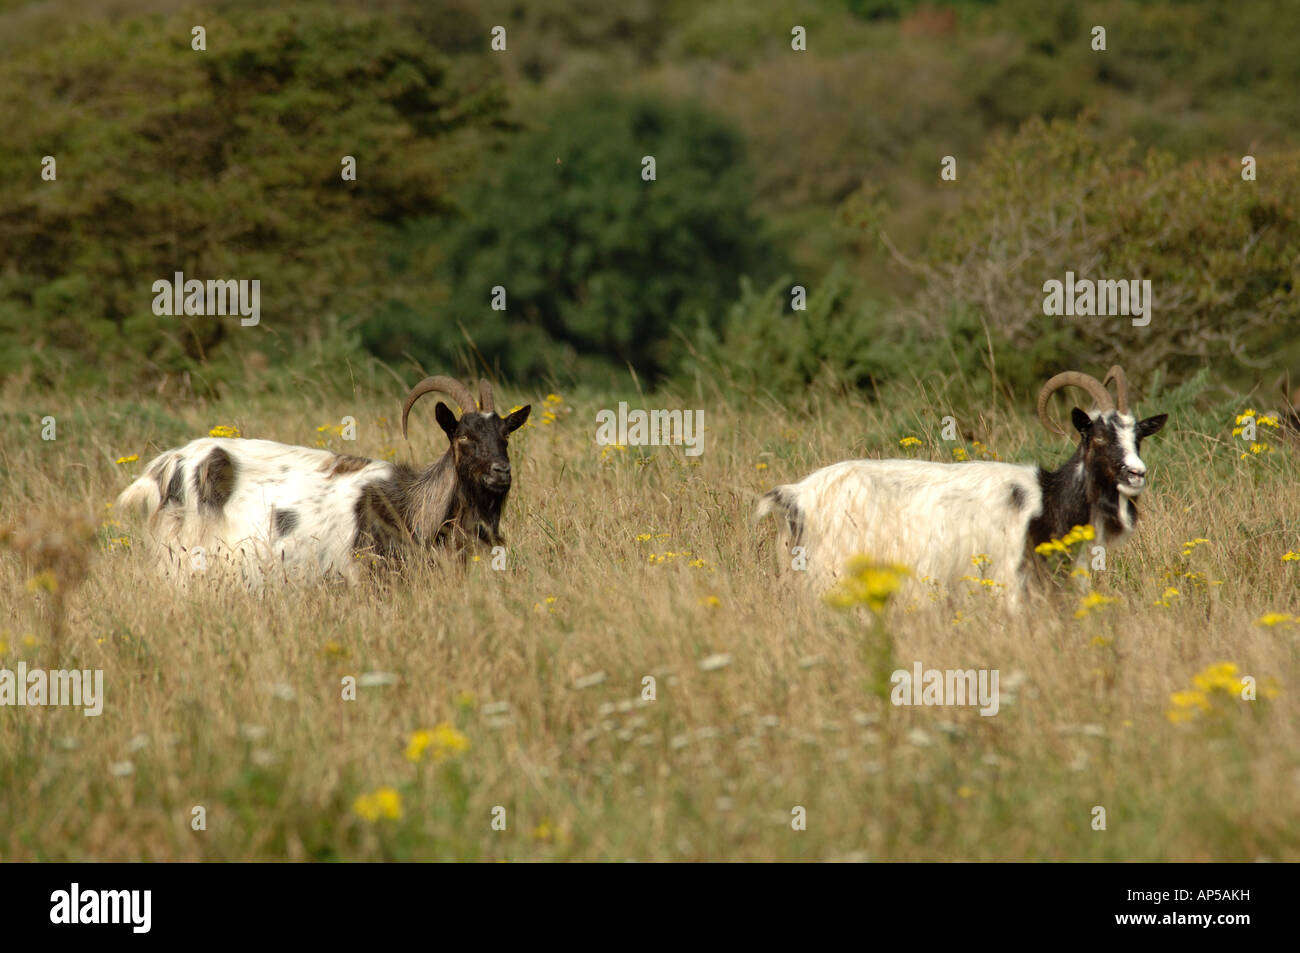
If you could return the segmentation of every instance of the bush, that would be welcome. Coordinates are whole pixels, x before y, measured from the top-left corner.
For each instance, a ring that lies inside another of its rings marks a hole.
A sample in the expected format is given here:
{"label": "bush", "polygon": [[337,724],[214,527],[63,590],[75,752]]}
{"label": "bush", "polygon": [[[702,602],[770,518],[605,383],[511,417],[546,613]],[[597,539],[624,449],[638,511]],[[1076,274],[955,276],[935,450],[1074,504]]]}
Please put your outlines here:
{"label": "bush", "polygon": [[884,341],[880,335],[884,316],[875,304],[859,300],[853,284],[838,266],[808,290],[805,310],[791,310],[792,279],[784,276],[759,292],[748,279],[742,279],[739,299],[729,307],[721,327],[700,326],[695,330],[689,357],[682,363],[685,376],[705,379],[722,389],[749,397],[770,396],[785,404],[793,402],[813,384],[867,389],[878,378],[891,377],[906,365],[904,340]]}
{"label": "bush", "polygon": [[[0,152],[0,333],[18,343],[0,356],[0,377],[30,366],[35,386],[52,387],[66,380],[138,387],[162,377],[221,385],[213,359],[232,350],[264,350],[275,364],[290,360],[330,315],[346,318],[369,313],[381,288],[385,299],[413,298],[426,279],[403,284],[381,250],[406,221],[448,212],[447,191],[504,113],[504,98],[481,59],[446,57],[402,17],[303,3],[283,10],[244,10],[236,20],[206,16],[207,52],[190,50],[191,16],[97,23],[13,57],[0,66],[0,113],[12,117],[8,139],[28,146]],[[156,316],[151,283],[176,271],[199,279],[240,278],[261,280],[262,325],[243,329],[236,318]],[[357,157],[357,181],[342,181],[340,160],[346,155]],[[57,181],[40,180],[41,156],[57,158]]]}
{"label": "bush", "polygon": [[[683,346],[679,330],[699,322],[716,327],[741,275],[769,269],[774,256],[751,209],[752,191],[739,140],[723,123],[690,106],[601,95],[571,100],[548,117],[545,127],[519,137],[462,200],[466,217],[450,237],[444,278],[453,295],[436,323],[421,322],[417,315],[394,312],[366,332],[368,343],[382,354],[408,348],[427,363],[441,363],[450,348],[463,346],[460,323],[484,359],[517,377],[572,376],[585,366],[630,366],[652,379],[675,367]],[[507,311],[490,308],[492,287],[507,289]],[[642,156],[656,159],[657,179],[642,181]]]}
{"label": "bush", "polygon": [[[1249,380],[1259,369],[1300,360],[1300,301],[1295,292],[1295,262],[1300,259],[1300,151],[1262,155],[1258,181],[1242,181],[1239,157],[1181,163],[1159,150],[1135,159],[1132,143],[1115,149],[1093,141],[1086,121],[1029,122],[1016,135],[993,142],[984,160],[961,179],[962,206],[935,228],[920,260],[909,264],[924,280],[918,296],[893,316],[891,333],[913,330],[931,347],[941,346],[950,333],[953,314],[987,326],[1001,377],[1028,387],[1065,364],[1098,372],[1119,359],[1137,379],[1161,368],[1177,382],[1211,361],[1221,377]],[[1063,278],[1068,270],[1078,278],[1151,279],[1155,313],[1147,327],[1136,327],[1124,317],[1045,317],[1043,282]],[[870,228],[874,211],[866,210],[861,221]]]}

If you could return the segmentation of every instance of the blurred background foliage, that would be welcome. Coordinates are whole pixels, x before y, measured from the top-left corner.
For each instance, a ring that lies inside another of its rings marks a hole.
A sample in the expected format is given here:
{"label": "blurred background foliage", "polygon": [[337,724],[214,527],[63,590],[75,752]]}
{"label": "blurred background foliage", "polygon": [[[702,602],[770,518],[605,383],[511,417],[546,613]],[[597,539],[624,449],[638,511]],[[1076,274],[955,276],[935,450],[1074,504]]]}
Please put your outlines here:
{"label": "blurred background foliage", "polygon": [[[788,0],[467,0],[189,4],[164,0],[0,0],[0,377],[34,391],[91,386],[109,393],[218,393],[226,389],[391,386],[391,371],[491,372],[526,386],[615,383],[632,370],[644,384],[713,385],[791,399],[819,380],[862,389],[940,368],[1016,395],[1066,364],[1099,371],[1115,359],[1175,386],[1209,364],[1219,379],[1245,388],[1300,369],[1296,273],[1300,265],[1300,60],[1289,47],[1300,26],[1300,4],[1203,0],[1045,4],[1024,0],[843,0],[809,6]],[[151,284],[178,271],[195,278],[260,278],[262,324],[243,329],[236,318],[154,316]],[[1043,281],[1077,277],[1151,279],[1156,309],[1146,329],[1119,318],[1043,317]],[[508,53],[490,52],[490,27],[506,26]],[[942,156],[957,157],[958,181],[939,180]],[[1257,156],[1258,181],[1241,181],[1242,155]],[[808,29],[808,52],[790,50],[793,25]],[[192,25],[207,28],[207,52],[190,50]],[[42,156],[58,159],[58,181],[40,180]],[[791,286],[808,289],[807,311],[790,310]],[[1106,26],[1107,52],[1089,48],[1093,24]],[[357,181],[340,179],[342,156],[357,157]],[[642,181],[641,156],[655,156],[657,180]],[[506,288],[507,311],[490,308],[495,285]]]}

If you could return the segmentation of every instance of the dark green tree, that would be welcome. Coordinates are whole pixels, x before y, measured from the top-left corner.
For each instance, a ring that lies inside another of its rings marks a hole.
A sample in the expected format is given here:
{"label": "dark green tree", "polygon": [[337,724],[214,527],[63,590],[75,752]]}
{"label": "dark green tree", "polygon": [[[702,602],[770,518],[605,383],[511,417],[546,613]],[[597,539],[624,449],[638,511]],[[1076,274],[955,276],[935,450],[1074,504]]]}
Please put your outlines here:
{"label": "dark green tree", "polygon": [[[517,377],[552,373],[565,378],[592,364],[633,367],[651,378],[673,369],[682,352],[681,329],[720,322],[743,274],[756,273],[764,280],[773,256],[752,209],[752,187],[739,139],[725,124],[691,106],[598,94],[568,101],[547,118],[545,127],[518,137],[463,199],[464,218],[450,238],[444,283],[452,289],[450,301],[435,322],[394,320],[366,338],[382,350],[383,340],[429,357],[429,363],[463,342],[462,327],[485,359]],[[491,290],[498,285],[506,290],[507,310],[492,310]],[[643,179],[645,156],[655,159],[655,179]]]}

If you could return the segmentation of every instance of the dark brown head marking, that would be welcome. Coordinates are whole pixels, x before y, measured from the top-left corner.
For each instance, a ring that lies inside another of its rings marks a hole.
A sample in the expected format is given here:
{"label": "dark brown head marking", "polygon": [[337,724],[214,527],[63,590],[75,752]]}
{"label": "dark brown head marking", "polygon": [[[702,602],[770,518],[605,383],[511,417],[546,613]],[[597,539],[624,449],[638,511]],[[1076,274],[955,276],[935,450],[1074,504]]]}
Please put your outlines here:
{"label": "dark brown head marking", "polygon": [[177,458],[172,475],[164,490],[163,499],[163,505],[174,503],[182,506],[184,502],[184,458]]}
{"label": "dark brown head marking", "polygon": [[216,448],[196,466],[194,481],[199,506],[212,511],[220,511],[232,494],[236,478],[236,465],[227,452],[220,447]]}

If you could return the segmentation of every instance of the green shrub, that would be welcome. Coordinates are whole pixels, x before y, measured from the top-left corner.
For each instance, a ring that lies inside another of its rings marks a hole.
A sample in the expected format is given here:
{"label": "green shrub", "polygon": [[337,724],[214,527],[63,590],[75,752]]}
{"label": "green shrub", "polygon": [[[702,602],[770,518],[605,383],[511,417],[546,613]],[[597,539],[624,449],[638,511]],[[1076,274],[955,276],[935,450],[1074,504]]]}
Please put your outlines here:
{"label": "green shrub", "polygon": [[[1221,377],[1246,381],[1262,369],[1300,359],[1300,300],[1295,293],[1296,263],[1300,258],[1300,151],[1261,154],[1258,181],[1242,181],[1239,157],[1180,163],[1168,154],[1153,150],[1137,159],[1132,143],[1116,148],[1094,141],[1087,121],[1029,122],[1015,135],[994,141],[984,160],[966,171],[959,183],[963,204],[933,228],[924,252],[912,266],[924,280],[920,293],[894,316],[894,324],[914,329],[926,349],[940,348],[952,332],[951,315],[966,314],[987,326],[1002,377],[1028,387],[1065,364],[1099,372],[1119,359],[1138,380],[1159,368],[1177,382],[1211,361]],[[1079,279],[1150,279],[1155,305],[1149,325],[1138,327],[1127,317],[1044,316],[1044,282],[1064,279],[1068,270]],[[874,213],[865,194],[858,199],[869,227]]]}
{"label": "green shrub", "polygon": [[[680,330],[696,323],[717,324],[742,275],[769,269],[774,256],[751,209],[752,191],[739,140],[726,125],[693,107],[602,94],[574,99],[557,108],[541,129],[518,137],[464,199],[465,219],[450,237],[444,282],[453,291],[437,322],[421,322],[418,315],[393,311],[366,332],[369,345],[386,354],[385,338],[430,363],[441,363],[449,348],[463,347],[462,326],[484,359],[519,378],[548,374],[568,378],[587,365],[628,366],[652,378],[674,368],[681,351]],[[496,285],[507,289],[507,310],[492,310],[490,296]],[[653,182],[642,179],[642,156],[654,156],[657,176]]]}
{"label": "green shrub", "polygon": [[742,279],[739,299],[727,309],[725,321],[717,328],[703,324],[695,329],[689,356],[683,362],[683,373],[749,397],[770,396],[784,403],[798,402],[799,396],[813,384],[867,388],[875,379],[893,376],[906,364],[904,339],[882,340],[883,316],[877,304],[861,301],[844,270],[837,267],[808,290],[805,310],[791,310],[793,281],[786,275],[760,291],[747,279]]}
{"label": "green shrub", "polygon": [[[382,251],[407,220],[447,213],[447,192],[504,114],[504,99],[483,58],[444,56],[421,31],[422,21],[324,4],[296,4],[288,8],[246,9],[237,17],[206,16],[207,52],[190,49],[192,15],[98,23],[12,56],[0,68],[0,114],[12,117],[0,170],[0,334],[18,344],[0,355],[0,377],[29,372],[38,387],[73,381],[140,387],[163,377],[220,387],[216,358],[239,351],[264,351],[274,364],[292,359],[328,316],[365,316],[377,300],[416,300],[428,278],[412,274],[405,285]],[[242,328],[237,317],[161,317],[152,313],[152,283],[177,271],[195,279],[260,279],[262,315],[259,327]],[[57,181],[40,180],[41,158],[48,153],[57,159]],[[341,159],[349,154],[357,159],[357,181],[341,180]]]}

